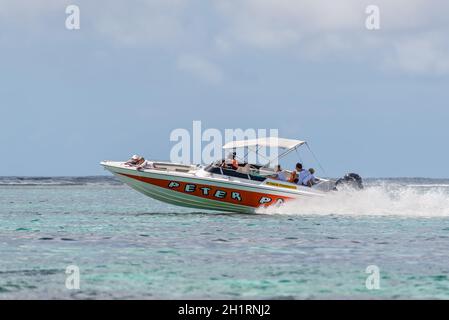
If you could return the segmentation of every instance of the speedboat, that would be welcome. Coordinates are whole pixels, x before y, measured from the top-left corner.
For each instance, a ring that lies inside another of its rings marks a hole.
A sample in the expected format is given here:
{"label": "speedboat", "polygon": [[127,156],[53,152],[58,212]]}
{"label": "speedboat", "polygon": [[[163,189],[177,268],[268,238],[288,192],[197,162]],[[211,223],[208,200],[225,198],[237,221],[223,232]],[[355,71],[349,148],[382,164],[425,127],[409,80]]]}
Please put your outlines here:
{"label": "speedboat", "polygon": [[[322,197],[336,189],[336,181],[319,177],[311,187],[299,185],[292,182],[278,180],[274,178],[275,174],[274,168],[270,167],[272,160],[263,165],[259,164],[241,163],[236,170],[223,166],[224,161],[220,160],[206,166],[202,165],[190,165],[178,163],[158,161],[152,161],[150,167],[142,168],[128,165],[122,161],[104,161],[100,164],[124,183],[145,195],[160,201],[179,206],[220,211],[247,213],[254,213],[259,207],[280,206],[285,202],[310,197]],[[277,160],[306,143],[305,141],[270,137],[249,140],[231,141],[222,147],[226,150],[235,150],[240,147],[257,152],[259,147],[275,147],[284,151],[275,159]],[[346,180],[339,179],[340,184]]]}

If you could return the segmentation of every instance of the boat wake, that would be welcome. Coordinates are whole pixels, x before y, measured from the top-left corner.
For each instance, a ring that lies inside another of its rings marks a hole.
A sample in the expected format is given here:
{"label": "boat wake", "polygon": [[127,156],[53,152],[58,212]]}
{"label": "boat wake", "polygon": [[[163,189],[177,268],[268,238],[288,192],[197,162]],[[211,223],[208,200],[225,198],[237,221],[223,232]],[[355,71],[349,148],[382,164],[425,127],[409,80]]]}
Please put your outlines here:
{"label": "boat wake", "polygon": [[308,215],[337,215],[360,216],[387,216],[432,217],[449,217],[449,185],[403,185],[389,184],[385,183],[368,186],[364,189],[360,191],[348,190],[341,190],[322,198],[307,198],[286,203],[279,207],[260,208],[256,213],[265,214]]}

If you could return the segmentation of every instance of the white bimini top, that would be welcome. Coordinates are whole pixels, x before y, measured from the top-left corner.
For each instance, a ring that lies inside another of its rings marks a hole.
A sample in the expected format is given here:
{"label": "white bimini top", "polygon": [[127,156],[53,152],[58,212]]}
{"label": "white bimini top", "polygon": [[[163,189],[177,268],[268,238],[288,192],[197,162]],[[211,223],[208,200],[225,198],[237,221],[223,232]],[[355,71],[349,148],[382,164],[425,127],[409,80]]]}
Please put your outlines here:
{"label": "white bimini top", "polygon": [[248,147],[256,146],[269,147],[276,147],[286,149],[292,149],[297,147],[305,143],[305,141],[290,139],[281,138],[273,137],[266,137],[268,138],[263,138],[243,140],[233,141],[226,143],[223,147],[223,149],[230,149]]}

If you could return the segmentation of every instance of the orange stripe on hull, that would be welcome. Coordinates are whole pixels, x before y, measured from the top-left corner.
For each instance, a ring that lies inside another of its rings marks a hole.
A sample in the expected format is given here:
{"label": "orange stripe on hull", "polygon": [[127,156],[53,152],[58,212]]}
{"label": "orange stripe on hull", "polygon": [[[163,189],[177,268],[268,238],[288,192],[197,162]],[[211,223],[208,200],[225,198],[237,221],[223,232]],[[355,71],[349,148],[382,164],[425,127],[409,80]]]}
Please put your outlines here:
{"label": "orange stripe on hull", "polygon": [[214,186],[196,183],[190,183],[174,180],[168,180],[145,177],[119,173],[122,175],[137,180],[153,185],[178,192],[207,199],[256,208],[263,206],[267,207],[268,206],[285,202],[287,200],[291,199],[291,197],[281,196],[264,193]]}

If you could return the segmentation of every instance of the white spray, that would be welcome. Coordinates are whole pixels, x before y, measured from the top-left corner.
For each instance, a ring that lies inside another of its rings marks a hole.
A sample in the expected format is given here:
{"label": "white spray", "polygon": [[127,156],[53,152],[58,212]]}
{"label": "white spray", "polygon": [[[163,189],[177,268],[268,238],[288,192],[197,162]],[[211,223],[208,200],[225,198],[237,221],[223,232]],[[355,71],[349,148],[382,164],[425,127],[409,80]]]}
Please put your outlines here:
{"label": "white spray", "polygon": [[422,217],[449,217],[449,185],[416,185],[380,184],[379,185],[369,186],[360,191],[348,190],[341,190],[337,192],[332,192],[327,197],[306,198],[300,199],[286,203],[279,207],[270,207],[266,209],[258,209],[258,213],[271,214],[312,215],[328,215],[332,214],[358,216],[399,216]]}

